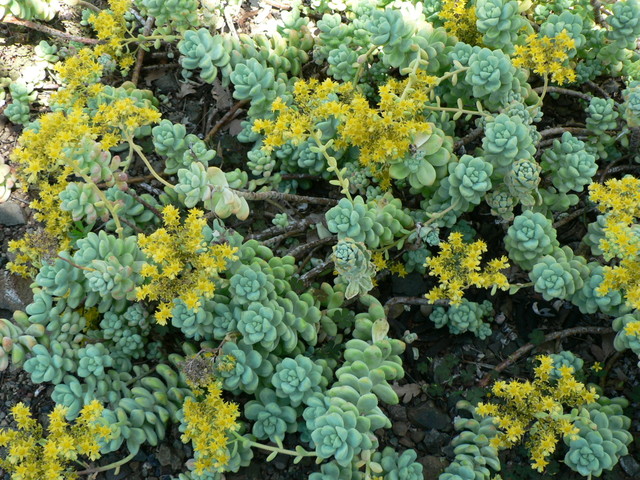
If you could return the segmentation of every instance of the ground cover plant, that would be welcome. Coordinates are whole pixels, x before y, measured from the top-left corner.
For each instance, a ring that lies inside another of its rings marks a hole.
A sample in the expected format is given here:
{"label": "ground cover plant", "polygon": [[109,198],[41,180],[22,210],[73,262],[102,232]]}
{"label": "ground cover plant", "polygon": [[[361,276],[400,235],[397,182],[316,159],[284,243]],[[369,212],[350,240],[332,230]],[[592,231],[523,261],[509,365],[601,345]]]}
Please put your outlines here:
{"label": "ground cover plant", "polygon": [[[640,2],[621,2],[480,0],[299,2],[286,5],[272,31],[251,35],[238,32],[229,14],[239,5],[225,2],[113,0],[102,3],[75,2],[86,33],[72,35],[44,25],[56,17],[58,4],[46,1],[0,0],[0,21],[49,34],[35,49],[42,71],[3,81],[4,114],[21,132],[15,148],[0,169],[0,201],[18,192],[28,195],[36,224],[22,238],[10,241],[8,271],[32,280],[33,302],[1,322],[0,370],[22,368],[36,384],[50,384],[55,407],[42,427],[18,399],[11,410],[16,428],[0,428],[1,468],[15,480],[51,478],[72,478],[121,468],[147,446],[160,446],[175,424],[194,453],[179,480],[222,479],[255,463],[285,455],[306,466],[309,480],[416,480],[427,478],[416,450],[389,445],[386,432],[394,425],[388,408],[399,403],[400,382],[421,353],[405,316],[418,304],[422,320],[468,342],[492,338],[505,301],[527,296],[550,309],[580,312],[580,323],[555,332],[543,315],[531,339],[476,381],[481,394],[459,401],[448,463],[439,480],[485,480],[502,478],[503,465],[518,457],[523,471],[503,478],[580,478],[611,478],[634,447],[633,401],[606,382],[619,353],[604,366],[564,348],[558,342],[573,335],[614,335],[612,346],[637,361],[640,354],[640,56]],[[172,62],[185,91],[229,91],[235,101],[206,132],[178,118],[169,95],[140,85],[159,59]],[[394,296],[390,284],[404,277],[420,279],[420,296]],[[238,143],[232,156],[219,147],[223,129],[232,122]],[[572,120],[553,113],[553,104],[571,101]],[[45,98],[39,85],[45,78],[56,82],[56,90]],[[98,459],[116,451],[120,458],[109,464]],[[520,360],[524,368],[510,375],[508,368]]]}

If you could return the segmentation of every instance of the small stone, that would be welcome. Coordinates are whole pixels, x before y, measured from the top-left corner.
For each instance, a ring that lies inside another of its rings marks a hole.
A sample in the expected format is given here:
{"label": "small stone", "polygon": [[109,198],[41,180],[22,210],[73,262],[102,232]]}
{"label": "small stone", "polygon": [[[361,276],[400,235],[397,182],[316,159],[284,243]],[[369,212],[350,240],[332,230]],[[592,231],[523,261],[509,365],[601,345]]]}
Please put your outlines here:
{"label": "small stone", "polygon": [[167,466],[171,464],[171,451],[168,446],[163,444],[158,449],[156,456],[161,466]]}
{"label": "small stone", "polygon": [[414,430],[409,433],[409,437],[411,438],[413,442],[418,443],[422,441],[425,437],[425,433],[424,430],[418,429],[420,430]]}
{"label": "small stone", "polygon": [[413,448],[415,447],[415,443],[408,437],[403,437],[399,439],[399,443],[404,446],[408,448]]}
{"label": "small stone", "polygon": [[427,452],[441,452],[443,447],[449,444],[451,438],[449,434],[442,433],[436,430],[433,429],[425,431],[425,436],[423,440],[423,443]]}
{"label": "small stone", "polygon": [[3,269],[0,273],[0,309],[12,311],[19,310],[24,310],[33,300],[33,294],[30,286],[32,282],[30,280],[23,278],[11,273]]}
{"label": "small stone", "polygon": [[6,201],[8,202],[0,203],[0,224],[2,225],[9,226],[22,225],[26,223],[25,217],[21,207],[15,203],[10,201]]}
{"label": "small stone", "polygon": [[398,421],[393,423],[392,427],[393,433],[399,437],[403,437],[407,434],[408,428],[408,424],[402,421]]}
{"label": "small stone", "polygon": [[405,421],[407,420],[407,410],[405,406],[399,405],[389,405],[387,409],[392,420],[396,420]]}
{"label": "small stone", "polygon": [[430,455],[419,457],[418,462],[422,464],[424,469],[423,473],[425,479],[436,479],[443,471],[449,464],[444,457]]}
{"label": "small stone", "polygon": [[452,427],[451,420],[449,416],[432,407],[418,407],[416,408],[409,408],[407,411],[408,418],[414,426],[429,429],[434,429],[442,431],[451,431]]}
{"label": "small stone", "polygon": [[639,478],[640,474],[640,463],[630,455],[620,458],[620,463],[622,468],[625,472],[628,475],[632,478]]}

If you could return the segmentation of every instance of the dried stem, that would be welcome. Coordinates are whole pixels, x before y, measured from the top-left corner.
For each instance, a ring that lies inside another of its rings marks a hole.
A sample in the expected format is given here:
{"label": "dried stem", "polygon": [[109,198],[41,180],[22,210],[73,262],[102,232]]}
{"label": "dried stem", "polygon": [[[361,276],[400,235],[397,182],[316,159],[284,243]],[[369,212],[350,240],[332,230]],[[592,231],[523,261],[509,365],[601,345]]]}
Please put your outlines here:
{"label": "dried stem", "polygon": [[232,190],[237,194],[248,200],[258,201],[261,200],[266,200],[287,201],[297,203],[309,203],[314,204],[334,206],[338,203],[336,200],[322,197],[314,197],[283,193],[274,191],[260,192],[254,192],[239,190]]}
{"label": "dried stem", "polygon": [[461,147],[473,141],[482,135],[483,131],[483,127],[478,127],[470,132],[459,140],[455,142],[453,150],[456,151]]}
{"label": "dried stem", "polygon": [[583,214],[595,209],[595,206],[586,206],[578,210],[577,210],[553,223],[553,228],[556,229],[562,226]]}
{"label": "dried stem", "polygon": [[[492,379],[492,373],[499,373],[503,371],[533,349],[539,344],[528,343],[521,347],[513,353],[497,366],[495,367],[493,371],[486,374],[477,384],[481,387],[487,387]],[[576,327],[557,332],[554,332],[545,336],[542,343],[557,340],[576,335],[593,334],[598,334],[602,335],[612,333],[613,329],[609,327],[587,327]]]}
{"label": "dried stem", "polygon": [[539,132],[542,138],[553,136],[561,135],[565,132],[569,132],[575,135],[583,135],[587,136],[591,134],[591,131],[585,128],[573,127],[554,127],[556,128],[551,128],[543,130],[544,131]]}
{"label": "dried stem", "polygon": [[[142,47],[138,47],[138,50],[136,59],[136,63],[133,71],[132,76],[131,82],[135,85],[137,85],[139,78],[142,66],[144,59],[145,51]],[[143,36],[149,36],[153,27],[155,20],[153,17],[149,17],[145,23],[143,31]]]}
{"label": "dried stem", "polygon": [[315,267],[300,277],[305,286],[309,286],[315,277],[321,274],[327,270],[333,267],[333,260],[326,260],[321,264]]}
{"label": "dried stem", "polygon": [[104,43],[102,40],[76,36],[29,20],[24,20],[16,18],[10,15],[9,15],[0,20],[0,22],[5,23],[23,26],[43,33],[70,41],[93,45]]}
{"label": "dried stem", "polygon": [[[584,93],[569,89],[558,87],[551,86],[546,88],[547,93],[556,93],[561,94],[578,97],[583,99],[587,101],[591,101],[592,96]],[[543,93],[545,87],[538,87],[533,89],[534,92],[539,93]]]}
{"label": "dried stem", "polygon": [[595,22],[599,24],[601,26],[605,28],[607,28],[607,26],[603,18],[600,10],[602,6],[600,1],[598,0],[590,0],[590,3],[593,9],[594,17]]}
{"label": "dried stem", "polygon": [[134,199],[154,213],[158,218],[163,219],[162,213],[156,208],[154,206],[150,204],[141,197],[132,189],[131,189],[127,191]]}
{"label": "dried stem", "polygon": [[236,111],[250,102],[246,99],[240,101],[233,105],[230,109],[212,128],[207,134],[204,139],[204,143],[209,143],[212,137],[216,135],[219,130],[227,123],[231,121],[235,115]]}
{"label": "dried stem", "polygon": [[321,239],[317,239],[301,245],[295,247],[290,250],[285,254],[288,256],[293,256],[294,258],[298,258],[303,254],[310,250],[314,250],[323,245],[330,243],[332,243],[337,240],[337,236],[333,235]]}

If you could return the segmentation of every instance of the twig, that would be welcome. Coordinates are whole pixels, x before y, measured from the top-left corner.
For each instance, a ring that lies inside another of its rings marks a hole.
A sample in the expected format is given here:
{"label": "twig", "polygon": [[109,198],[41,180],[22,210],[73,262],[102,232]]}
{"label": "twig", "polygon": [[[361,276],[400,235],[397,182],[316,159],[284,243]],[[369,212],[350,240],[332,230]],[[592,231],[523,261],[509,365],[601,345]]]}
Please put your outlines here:
{"label": "twig", "polygon": [[302,173],[284,173],[286,174],[281,174],[280,177],[283,180],[298,180],[298,179],[302,180],[306,179],[313,180],[317,180],[321,178],[320,176],[316,174]]}
{"label": "twig", "polygon": [[150,204],[141,197],[132,189],[131,189],[126,193],[129,193],[134,199],[154,213],[158,218],[163,219],[162,213],[156,208],[152,205]]}
{"label": "twig", "polygon": [[[500,373],[521,358],[527,353],[535,348],[537,344],[531,343],[527,343],[513,353],[497,366],[494,368],[493,372],[488,372],[477,384],[481,387],[487,387],[492,378],[492,373]],[[543,343],[575,335],[594,334],[599,334],[601,335],[613,332],[613,329],[609,327],[576,327],[553,333],[546,335],[541,343]]]}
{"label": "twig", "polygon": [[607,170],[606,174],[609,175],[625,171],[634,171],[640,169],[640,165],[621,165]]}
{"label": "twig", "polygon": [[292,8],[291,5],[287,4],[280,3],[273,0],[262,0],[262,3],[281,9],[285,10],[289,10]]}
{"label": "twig", "polygon": [[209,143],[210,140],[224,125],[232,120],[237,110],[249,103],[249,99],[245,99],[240,101],[233,105],[229,111],[219,120],[207,134],[204,139],[204,143]]}
{"label": "twig", "polygon": [[326,260],[321,264],[313,268],[306,273],[300,277],[301,280],[305,286],[309,286],[312,282],[313,278],[321,274],[328,269],[332,268],[334,264],[332,260]]}
{"label": "twig", "polygon": [[457,151],[461,147],[473,141],[477,138],[483,133],[483,127],[478,127],[470,132],[459,140],[454,143],[454,151]]}
{"label": "twig", "polygon": [[254,192],[239,190],[234,190],[235,193],[248,200],[258,201],[263,200],[289,201],[296,203],[309,203],[323,205],[335,206],[338,202],[337,200],[321,197],[314,197],[283,193],[274,191],[258,192]]}
{"label": "twig", "polygon": [[[138,82],[142,66],[144,60],[145,50],[139,45],[136,59],[136,63],[133,72],[131,81],[136,87]],[[146,22],[144,26],[143,32],[143,36],[147,36],[150,35],[152,29],[155,21],[155,17],[149,17]]]}
{"label": "twig", "polygon": [[611,98],[608,92],[607,92],[601,87],[594,82],[590,80],[584,83],[587,85],[604,97],[608,99],[609,98]]}
{"label": "twig", "polygon": [[95,45],[105,43],[101,40],[76,36],[32,21],[19,19],[9,15],[0,20],[1,23],[5,23],[19,25],[57,37],[65,39],[69,41],[73,41],[81,43]]}
{"label": "twig", "polygon": [[174,63],[168,63],[151,65],[147,65],[142,67],[142,70],[146,71],[161,70],[167,69],[167,70],[175,68],[179,68],[181,67],[180,63],[176,62],[172,62]]}
{"label": "twig", "polygon": [[583,135],[587,136],[591,134],[590,130],[585,128],[573,127],[556,127],[554,128],[550,128],[539,132],[542,138],[552,136],[560,135],[565,132],[569,132],[576,135]]}
{"label": "twig", "polygon": [[[546,88],[547,93],[556,93],[561,94],[578,97],[590,102],[593,97],[590,95],[580,92],[574,90],[551,86]],[[543,93],[543,87],[538,87],[533,89],[534,92],[539,93]]]}
{"label": "twig", "polygon": [[120,217],[120,221],[134,230],[138,233],[144,233],[144,231],[136,225],[128,221],[127,219]]}
{"label": "twig", "polygon": [[601,26],[605,28],[607,28],[607,26],[601,14],[600,10],[602,6],[600,1],[598,0],[590,0],[590,3],[593,9],[594,17],[595,22],[599,24]]}
{"label": "twig", "polygon": [[583,214],[591,211],[595,209],[595,206],[586,206],[577,210],[553,223],[553,228],[556,229],[562,226]]}
{"label": "twig", "polygon": [[626,157],[622,157],[615,160],[607,165],[604,170],[601,174],[599,178],[599,183],[603,183],[605,179],[611,170],[622,162],[626,159]]}
{"label": "twig", "polygon": [[277,226],[271,227],[261,232],[253,234],[248,236],[247,239],[254,239],[259,240],[291,230],[302,230],[316,222],[309,218],[305,218],[305,219],[298,221],[290,223],[287,227],[283,227]]}
{"label": "twig", "polygon": [[314,250],[325,244],[335,242],[338,236],[332,235],[327,237],[319,239],[314,240],[309,242],[295,247],[290,250],[285,254],[288,256],[292,256],[295,258],[297,258],[309,250]]}

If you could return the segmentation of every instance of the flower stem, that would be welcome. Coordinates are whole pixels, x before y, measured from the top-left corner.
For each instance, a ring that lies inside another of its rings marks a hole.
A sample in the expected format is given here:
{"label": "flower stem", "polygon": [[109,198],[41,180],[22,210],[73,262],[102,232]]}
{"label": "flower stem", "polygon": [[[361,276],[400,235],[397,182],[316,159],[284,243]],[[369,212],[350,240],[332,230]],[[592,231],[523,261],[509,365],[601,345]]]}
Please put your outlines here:
{"label": "flower stem", "polygon": [[119,467],[127,463],[135,457],[136,453],[130,453],[129,455],[120,460],[107,465],[101,467],[97,467],[75,472],[73,472],[77,475],[89,475],[95,473],[107,471],[115,468],[119,470]]}
{"label": "flower stem", "polygon": [[259,448],[267,451],[279,453],[296,457],[317,457],[317,454],[314,452],[310,452],[303,449],[296,451],[278,447],[276,446],[265,445],[257,442],[252,441],[232,430],[231,432],[238,440],[251,447]]}
{"label": "flower stem", "polygon": [[140,147],[134,143],[133,139],[131,135],[127,135],[126,139],[129,144],[133,149],[140,157],[156,180],[168,187],[173,189],[174,185],[171,184],[162,178],[154,169],[151,165],[149,161]]}

